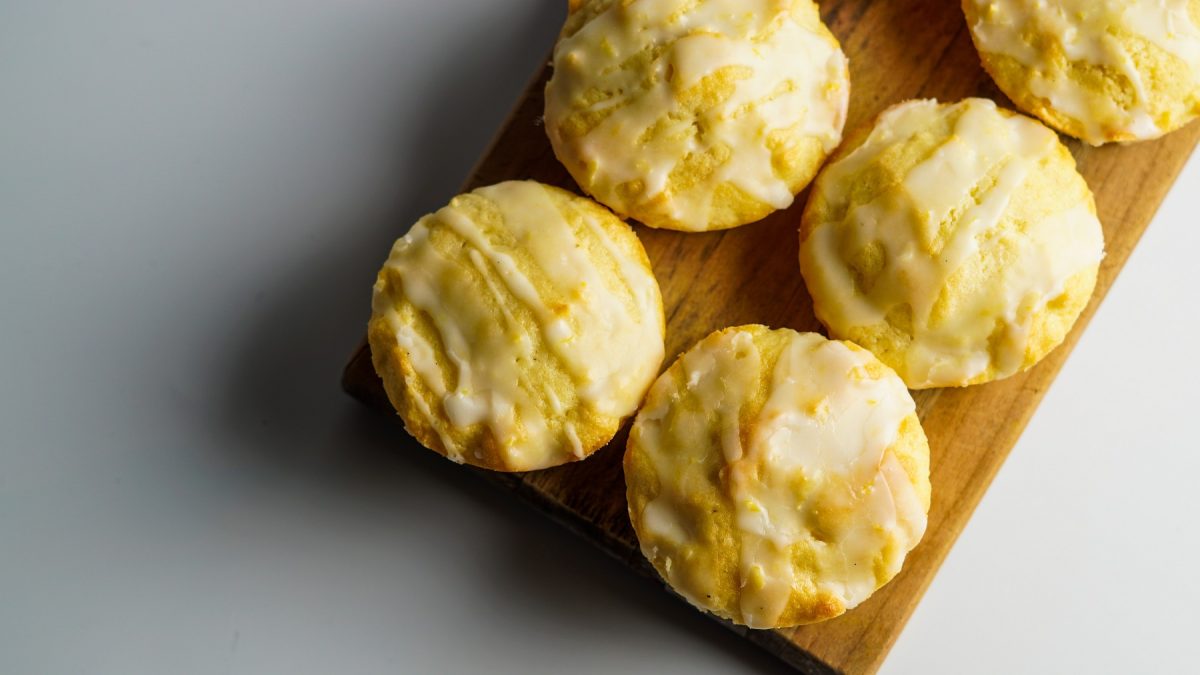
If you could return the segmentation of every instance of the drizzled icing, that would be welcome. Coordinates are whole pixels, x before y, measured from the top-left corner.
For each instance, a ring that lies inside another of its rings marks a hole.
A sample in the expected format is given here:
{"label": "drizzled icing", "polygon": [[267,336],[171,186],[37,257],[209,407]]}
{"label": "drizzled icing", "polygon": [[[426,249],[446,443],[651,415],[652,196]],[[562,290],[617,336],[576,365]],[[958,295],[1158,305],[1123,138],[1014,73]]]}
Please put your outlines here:
{"label": "drizzled icing", "polygon": [[[828,153],[840,142],[848,98],[847,61],[833,38],[798,22],[795,13],[808,12],[814,25],[819,23],[815,6],[807,0],[636,0],[615,2],[557,45],[554,58],[555,70],[546,92],[546,127],[557,152],[583,187],[618,212],[639,215],[651,225],[691,230],[709,230],[714,188],[728,181],[754,199],[777,209],[788,207],[794,198],[791,188],[775,169],[769,139],[772,132],[786,132],[789,145],[801,138],[815,138]],[[735,88],[727,98],[691,113],[684,100],[686,93],[722,69],[734,69]],[[684,189],[672,184],[672,173],[683,160],[721,149],[730,153],[710,177]],[[563,124],[576,112],[603,118],[592,130],[581,137],[563,132]],[[666,220],[660,223],[644,214],[664,209]],[[641,192],[629,194],[628,185],[641,180]],[[632,60],[649,56],[649,63],[633,67]]]}
{"label": "drizzled icing", "polygon": [[[617,418],[632,414],[655,374],[663,357],[661,297],[655,279],[646,267],[621,250],[599,218],[616,219],[597,207],[570,202],[566,208],[555,202],[548,187],[532,182],[509,182],[481,189],[420,220],[394,247],[375,290],[374,318],[386,321],[421,384],[434,396],[433,408],[419,396],[410,396],[437,434],[448,457],[460,461],[479,459],[450,432],[484,424],[503,454],[507,469],[520,470],[545,467],[585,455],[576,424],[567,418],[578,405],[604,417]],[[538,359],[553,361],[574,386],[570,391],[556,390],[546,381],[530,379],[531,370]],[[406,303],[429,317],[436,331],[436,343],[423,336],[403,310]],[[432,242],[436,233],[456,239],[450,246]],[[601,272],[601,265],[615,268],[617,280]],[[390,272],[399,278],[399,289],[386,281]],[[481,207],[492,216],[479,219]],[[438,362],[439,346],[447,363]]]}
{"label": "drizzled icing", "polygon": [[[1083,140],[1095,145],[1114,140],[1152,139],[1168,131],[1151,102],[1152,75],[1139,69],[1134,53],[1140,39],[1181,60],[1190,69],[1191,89],[1200,89],[1200,31],[1189,12],[1188,0],[967,0],[978,17],[971,29],[982,52],[1009,56],[1028,69],[1028,91],[1080,125]],[[1047,57],[1050,44],[1058,48],[1069,62],[1105,68],[1122,76],[1131,88],[1132,100],[1121,103],[1094,85],[1090,87],[1064,67],[1051,66]]]}
{"label": "drizzled icing", "polygon": [[[836,335],[845,336],[889,322],[893,310],[911,309],[911,342],[900,355],[887,358],[911,387],[960,386],[986,374],[991,368],[996,379],[1014,374],[1023,367],[1035,315],[1063,293],[1070,278],[1098,265],[1103,256],[1103,234],[1086,189],[1055,213],[1007,232],[998,232],[1013,199],[1033,170],[1059,148],[1055,133],[1027,117],[1002,114],[991,101],[969,99],[953,106],[940,106],[934,101],[913,101],[886,110],[865,142],[844,158],[826,168],[818,183],[819,196],[838,214],[850,206],[841,222],[815,222],[801,248],[801,266],[822,320]],[[953,113],[960,113],[951,135],[895,185],[870,202],[851,207],[851,192],[860,176],[889,149],[929,129]],[[934,312],[958,272],[977,261],[986,240],[1001,235],[1016,249],[1014,255],[935,319]],[[847,260],[870,247],[882,248],[883,267],[869,288],[862,288]],[[944,236],[929,236],[947,226]]]}
{"label": "drizzled icing", "polygon": [[[631,482],[647,480],[660,486],[657,494],[634,519],[644,551],[677,590],[695,604],[712,610],[714,572],[692,569],[697,559],[688,549],[704,544],[685,513],[695,503],[697,486],[712,481],[704,456],[719,454],[723,508],[732,510],[737,550],[737,609],[733,619],[755,628],[777,627],[795,592],[836,597],[845,610],[857,605],[898,572],[905,553],[918,543],[926,527],[926,504],[890,448],[897,442],[903,421],[915,412],[914,402],[901,381],[867,352],[816,335],[787,332],[784,346],[773,363],[757,348],[752,330],[767,331],[758,326],[715,333],[685,354],[670,372],[656,383],[632,431],[630,450],[649,458],[656,479],[634,476]],[[759,411],[749,404],[765,386],[767,395]],[[796,564],[801,559],[817,561],[804,566]]]}

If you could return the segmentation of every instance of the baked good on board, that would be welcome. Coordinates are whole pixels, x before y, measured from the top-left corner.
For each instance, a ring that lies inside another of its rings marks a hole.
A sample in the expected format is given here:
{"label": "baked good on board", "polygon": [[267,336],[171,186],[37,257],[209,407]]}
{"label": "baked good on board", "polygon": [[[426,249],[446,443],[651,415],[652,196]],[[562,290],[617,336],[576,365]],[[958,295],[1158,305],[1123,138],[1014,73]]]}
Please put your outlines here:
{"label": "baked good on board", "polygon": [[555,153],[583,190],[618,213],[653,227],[690,231],[725,229],[753,222],[789,205],[840,141],[850,92],[847,59],[810,0],[593,0],[574,4],[554,53],[554,73],[546,88],[545,125]]}
{"label": "baked good on board", "polygon": [[632,428],[624,463],[630,516],[644,554],[672,587],[696,606],[753,628],[775,628],[826,620],[854,608],[892,578],[924,533],[930,501],[928,445],[909,392],[894,373],[863,348],[813,334],[753,325],[717,331],[687,351],[655,382]]}
{"label": "baked good on board", "polygon": [[1115,141],[1135,141],[1155,138],[1176,129],[1200,115],[1200,0],[963,0],[964,11],[985,69],[1017,106],[1061,131],[1095,145]]}
{"label": "baked good on board", "polygon": [[421,219],[406,236],[397,241],[376,282],[368,333],[374,365],[409,432],[427,447],[455,461],[501,471],[528,471],[582,459],[612,439],[623,419],[633,414],[660,368],[664,353],[664,318],[660,292],[644,250],[631,228],[598,204],[565,191],[530,181],[516,181],[485,187],[453,199],[448,206]]}
{"label": "baked good on board", "polygon": [[1002,109],[985,99],[968,99],[951,105],[929,100],[904,102],[883,112],[872,127],[855,133],[819,175],[801,222],[800,268],[814,303],[814,312],[834,337],[850,340],[872,351],[902,377],[910,388],[965,386],[1007,377],[1032,367],[1063,341],[1092,295],[1105,244],[1092,195],[1069,153],[1053,132],[1035,120]]}

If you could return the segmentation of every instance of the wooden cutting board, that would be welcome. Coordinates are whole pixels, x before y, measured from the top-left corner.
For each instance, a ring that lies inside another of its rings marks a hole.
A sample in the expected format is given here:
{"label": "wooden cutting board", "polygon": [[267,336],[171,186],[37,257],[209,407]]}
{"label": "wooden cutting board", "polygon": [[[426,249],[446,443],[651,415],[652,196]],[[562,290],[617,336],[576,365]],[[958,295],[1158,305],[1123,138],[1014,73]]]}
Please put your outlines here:
{"label": "wooden cutting board", "polygon": [[[1096,196],[1109,251],[1101,269],[1096,295],[1066,343],[1030,372],[999,382],[963,389],[922,391],[914,394],[931,447],[933,500],[927,533],[896,578],[871,599],[840,618],[822,624],[777,631],[754,631],[726,625],[805,673],[868,673],[876,671],[1132,250],[1200,137],[1200,122],[1157,141],[1124,147],[1091,148],[1070,140],[1069,145]],[[754,322],[804,331],[821,331],[798,271],[797,227],[807,192],[791,208],[752,225],[720,233],[684,234],[637,227],[662,288],[667,318],[667,365],[683,350],[715,329]],[[936,98],[946,101],[981,95],[1011,107],[980,67],[957,0],[830,0],[821,3],[824,18],[850,58],[852,91],[847,130],[867,122],[885,107],[908,98]],[[626,509],[621,462],[627,429],[607,447],[581,463],[519,475],[487,474],[488,478],[595,543],[639,572],[653,574],[637,547]],[[512,179],[533,179],[580,192],[553,154],[540,123],[548,67],[537,76],[467,182],[464,190]],[[364,341],[348,364],[342,385],[349,394],[382,411],[392,412]]]}

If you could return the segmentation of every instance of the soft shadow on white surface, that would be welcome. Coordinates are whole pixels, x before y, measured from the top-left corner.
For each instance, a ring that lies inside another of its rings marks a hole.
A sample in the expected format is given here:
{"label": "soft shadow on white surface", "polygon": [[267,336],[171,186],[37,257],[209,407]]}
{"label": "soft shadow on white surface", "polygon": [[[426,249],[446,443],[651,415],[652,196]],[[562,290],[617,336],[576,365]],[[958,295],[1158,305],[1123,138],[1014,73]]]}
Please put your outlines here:
{"label": "soft shadow on white surface", "polygon": [[0,127],[0,190],[4,243],[0,250],[0,307],[4,311],[0,470],[0,673],[779,672],[777,663],[484,482],[414,446],[397,423],[362,409],[337,389],[341,365],[364,331],[373,274],[409,223],[450,198],[548,49],[561,21],[562,2],[304,2],[250,4],[8,3],[0,11],[0,84],[7,111]]}

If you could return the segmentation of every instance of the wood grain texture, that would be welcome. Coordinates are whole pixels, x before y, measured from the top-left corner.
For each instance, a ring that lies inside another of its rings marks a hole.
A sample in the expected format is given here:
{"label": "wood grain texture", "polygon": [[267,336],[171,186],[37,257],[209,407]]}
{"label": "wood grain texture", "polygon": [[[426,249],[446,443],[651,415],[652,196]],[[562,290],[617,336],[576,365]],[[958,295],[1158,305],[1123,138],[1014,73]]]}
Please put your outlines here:
{"label": "wood grain texture", "polygon": [[[963,389],[916,392],[915,399],[932,448],[933,501],[927,533],[897,578],[864,604],[840,618],[817,625],[777,631],[734,629],[805,673],[870,673],[877,670],[949,551],[1200,138],[1200,124],[1195,123],[1163,139],[1133,146],[1092,148],[1070,140],[1069,145],[1096,196],[1109,250],[1100,272],[1097,293],[1066,343],[1030,372],[996,383]],[[797,268],[797,228],[806,193],[788,210],[743,228],[718,233],[686,234],[637,228],[661,284],[667,316],[667,362],[710,331],[733,325],[759,323],[805,331],[821,331]],[[1011,107],[981,69],[956,0],[833,0],[822,3],[822,14],[851,59],[852,92],[848,129],[866,123],[889,105],[909,98],[932,97],[947,101],[983,95]],[[626,430],[609,445],[586,461],[550,470],[517,475],[487,474],[488,478],[589,539],[640,573],[654,574],[638,550],[626,510],[621,462]],[[554,156],[540,124],[547,69],[536,78],[464,187],[469,189],[506,180],[529,178],[579,191]],[[362,343],[346,368],[343,384],[347,392],[379,410],[392,411]]]}

